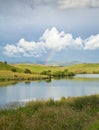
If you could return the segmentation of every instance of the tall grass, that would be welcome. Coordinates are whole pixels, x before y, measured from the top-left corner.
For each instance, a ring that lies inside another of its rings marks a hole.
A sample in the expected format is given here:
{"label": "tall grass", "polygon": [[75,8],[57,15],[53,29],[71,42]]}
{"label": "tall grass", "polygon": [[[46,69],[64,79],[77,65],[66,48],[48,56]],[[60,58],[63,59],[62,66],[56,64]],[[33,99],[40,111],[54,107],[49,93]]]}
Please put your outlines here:
{"label": "tall grass", "polygon": [[0,111],[0,130],[89,130],[89,128],[93,127],[93,130],[97,130],[95,128],[98,130],[99,126],[99,121],[98,123],[99,115],[99,96],[93,95],[95,96],[90,96],[75,98],[71,98],[67,99],[63,98],[59,101],[55,101],[52,99],[51,99],[47,101],[36,101],[28,103],[25,107],[21,107],[17,109],[13,109],[3,110]]}

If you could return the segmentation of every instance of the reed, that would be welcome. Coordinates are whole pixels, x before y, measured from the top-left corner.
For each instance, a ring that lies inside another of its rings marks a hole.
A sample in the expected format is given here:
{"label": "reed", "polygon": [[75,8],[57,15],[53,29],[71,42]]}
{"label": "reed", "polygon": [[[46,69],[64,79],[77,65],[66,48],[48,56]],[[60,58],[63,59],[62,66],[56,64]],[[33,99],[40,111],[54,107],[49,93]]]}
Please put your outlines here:
{"label": "reed", "polygon": [[99,127],[99,96],[97,95],[92,95],[94,96],[89,96],[74,98],[69,98],[67,99],[63,97],[62,99],[58,101],[54,101],[53,99],[49,99],[48,101],[41,100],[43,101],[37,101],[29,102],[26,106],[17,108],[18,109],[11,109],[11,108],[4,110],[0,110],[0,129],[3,130],[97,130]]}

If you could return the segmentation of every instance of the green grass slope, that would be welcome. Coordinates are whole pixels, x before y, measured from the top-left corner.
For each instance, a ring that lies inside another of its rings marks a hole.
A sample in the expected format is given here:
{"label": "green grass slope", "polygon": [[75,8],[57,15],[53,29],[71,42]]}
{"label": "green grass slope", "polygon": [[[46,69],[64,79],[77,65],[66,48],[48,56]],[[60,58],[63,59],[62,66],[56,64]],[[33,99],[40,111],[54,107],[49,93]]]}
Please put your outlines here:
{"label": "green grass slope", "polygon": [[12,65],[6,63],[0,62],[0,70],[12,71],[12,69],[16,69],[17,72],[23,72],[22,67],[21,69]]}
{"label": "green grass slope", "polygon": [[27,68],[36,73],[41,73],[42,71],[46,71],[51,70],[52,74],[53,73],[57,71],[63,71],[67,69],[68,69],[68,71],[76,73],[90,73],[88,74],[93,73],[99,73],[99,63],[95,64],[96,63],[90,64],[92,63],[85,63],[81,64],[78,64],[70,66],[63,66],[65,67],[59,66],[48,66],[44,65],[32,64],[17,64],[13,66],[20,68],[21,70],[22,68],[25,69]]}
{"label": "green grass slope", "polygon": [[40,72],[51,70],[51,72],[62,71],[65,69],[66,69],[66,67],[54,66],[43,65],[35,64],[17,64],[13,66],[20,68],[21,70],[22,68],[25,69],[27,68],[31,70],[32,72],[37,73],[42,73]]}
{"label": "green grass slope", "polygon": [[75,73],[90,73],[88,74],[93,73],[98,73],[99,75],[99,63],[95,64],[96,63],[90,64],[92,63],[82,63],[84,64],[79,64],[66,67],[68,68],[66,69],[70,70]]}
{"label": "green grass slope", "polygon": [[53,72],[59,71],[63,71],[63,70],[67,69],[72,72],[77,73],[99,73],[99,63],[95,64],[94,62],[93,64],[89,63],[78,64],[70,66],[63,66],[65,67],[59,66],[49,66],[45,65],[33,64],[13,64],[13,65],[2,63],[4,62],[0,62],[0,70],[10,70],[11,72],[12,68],[14,68],[19,72],[24,72],[25,69],[29,69],[31,72],[38,73],[42,73],[40,72],[51,70]]}
{"label": "green grass slope", "polygon": [[[0,62],[0,79],[1,83],[3,81],[9,81],[14,80],[15,81],[30,80],[44,79],[49,78],[47,76],[38,74],[35,74],[31,72],[32,73],[25,73],[25,69],[23,68],[17,67],[14,65],[7,64],[2,62]],[[14,68],[15,71],[13,71]]]}

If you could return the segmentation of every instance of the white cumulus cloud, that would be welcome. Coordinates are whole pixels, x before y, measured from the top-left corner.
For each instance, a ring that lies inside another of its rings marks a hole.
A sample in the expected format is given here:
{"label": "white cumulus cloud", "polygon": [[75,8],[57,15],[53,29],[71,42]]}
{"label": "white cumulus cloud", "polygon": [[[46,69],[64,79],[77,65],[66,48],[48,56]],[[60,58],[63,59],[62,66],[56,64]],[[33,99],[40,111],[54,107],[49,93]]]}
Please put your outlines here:
{"label": "white cumulus cloud", "polygon": [[88,50],[86,49],[92,50],[99,49],[99,34],[98,34],[94,36],[92,36],[90,37],[85,40],[85,49]]}
{"label": "white cumulus cloud", "polygon": [[60,51],[64,49],[74,48],[77,49],[82,48],[82,39],[80,37],[75,39],[73,39],[72,34],[65,34],[64,31],[60,32],[54,27],[50,30],[48,29],[46,30],[41,38],[41,41],[42,39],[47,49],[54,49],[58,51]]}
{"label": "white cumulus cloud", "polygon": [[13,57],[14,56],[19,56],[32,57],[30,56],[38,57],[42,56],[43,53],[46,53],[45,49],[43,44],[45,43],[39,42],[37,43],[33,41],[31,42],[26,41],[23,39],[21,39],[18,43],[14,45],[10,44],[7,44],[4,48],[4,53],[5,55]]}
{"label": "white cumulus cloud", "polygon": [[69,50],[73,49],[78,50],[92,50],[99,49],[99,34],[95,35],[96,36],[91,36],[88,38],[84,40],[83,41],[81,37],[78,37],[74,39],[72,35],[73,34],[68,33],[67,35],[64,31],[59,32],[54,26],[52,29],[46,29],[44,33],[40,38],[38,41],[38,42],[33,41],[29,42],[23,39],[19,40],[19,42],[15,44],[7,44],[4,48],[4,53],[5,55],[13,57],[14,56],[20,56],[29,57],[33,56],[35,57],[39,57],[47,53],[47,51],[51,50],[55,50],[57,52],[64,50]]}

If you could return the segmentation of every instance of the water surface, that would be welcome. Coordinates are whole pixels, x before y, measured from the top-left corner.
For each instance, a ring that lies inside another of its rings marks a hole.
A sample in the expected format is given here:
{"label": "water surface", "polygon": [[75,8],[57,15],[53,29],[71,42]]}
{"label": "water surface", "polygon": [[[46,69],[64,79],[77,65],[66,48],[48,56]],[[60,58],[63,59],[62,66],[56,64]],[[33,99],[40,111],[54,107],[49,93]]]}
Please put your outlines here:
{"label": "water surface", "polygon": [[[75,78],[73,79],[62,79],[58,80],[52,79],[52,81],[51,82],[41,81],[34,81],[26,83],[24,82],[20,82],[16,84],[8,85],[9,86],[0,87],[0,105],[4,105],[13,102],[20,102],[24,101],[33,100],[39,99],[39,100],[43,99],[47,100],[46,99],[52,98],[56,100],[61,98],[62,97],[67,97],[82,96],[86,95],[99,94],[99,80],[90,80],[90,78],[86,80],[78,80]],[[91,78],[95,78],[90,75],[89,75]],[[98,74],[96,77],[99,76]],[[79,77],[78,75],[77,77]],[[85,78],[85,75],[84,76]]]}

